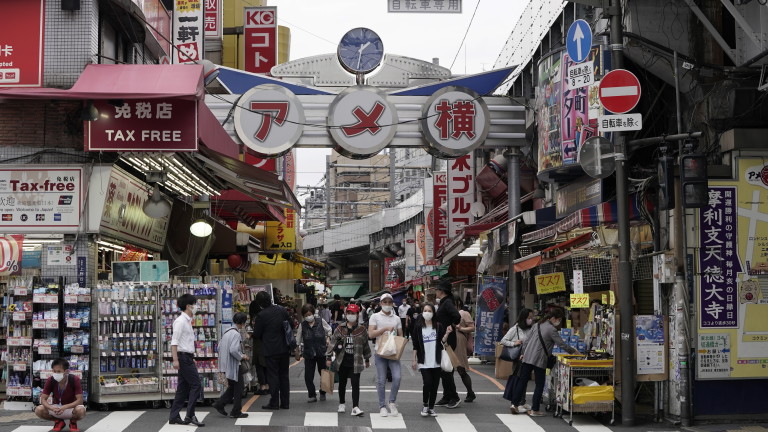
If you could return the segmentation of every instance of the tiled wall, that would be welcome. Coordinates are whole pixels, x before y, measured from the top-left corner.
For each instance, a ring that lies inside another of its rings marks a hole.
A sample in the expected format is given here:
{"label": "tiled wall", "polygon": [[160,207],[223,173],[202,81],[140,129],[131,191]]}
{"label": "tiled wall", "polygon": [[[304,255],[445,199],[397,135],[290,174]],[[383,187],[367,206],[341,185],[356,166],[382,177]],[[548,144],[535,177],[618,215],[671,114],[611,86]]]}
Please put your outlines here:
{"label": "tiled wall", "polygon": [[44,87],[50,87],[69,88],[73,85],[87,64],[96,63],[95,56],[98,51],[98,25],[99,9],[98,0],[80,0],[80,11],[67,11],[61,10],[61,0],[46,0],[45,24]]}

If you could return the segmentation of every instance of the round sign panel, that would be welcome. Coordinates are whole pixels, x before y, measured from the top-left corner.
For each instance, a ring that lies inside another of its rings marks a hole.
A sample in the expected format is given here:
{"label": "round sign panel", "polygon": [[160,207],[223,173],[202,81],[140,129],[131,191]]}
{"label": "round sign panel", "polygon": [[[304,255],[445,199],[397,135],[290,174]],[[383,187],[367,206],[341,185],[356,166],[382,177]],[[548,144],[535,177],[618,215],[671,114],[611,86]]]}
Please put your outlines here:
{"label": "round sign panel", "polygon": [[454,86],[450,86],[442,89],[433,94],[425,103],[420,121],[420,128],[430,147],[426,150],[431,154],[440,158],[454,158],[462,156],[470,152],[482,144],[488,135],[490,122],[489,111],[486,104],[478,94],[470,89]]}
{"label": "round sign panel", "polygon": [[579,151],[579,162],[586,173],[593,178],[605,178],[609,176],[614,172],[615,166],[615,160],[613,146],[609,140],[601,136],[595,136],[586,140]]}
{"label": "round sign panel", "polygon": [[335,144],[336,151],[344,156],[356,159],[362,159],[370,157],[378,153],[386,147],[393,139],[397,129],[398,117],[396,109],[387,99],[385,94],[374,87],[368,86],[354,86],[346,89],[339,94],[330,105],[326,128]]}
{"label": "round sign panel", "polygon": [[623,114],[633,109],[639,101],[641,96],[641,88],[639,80],[632,72],[622,69],[617,69],[606,74],[600,82],[599,89],[599,98],[604,108],[613,113],[618,114]]}
{"label": "round sign panel", "polygon": [[255,87],[243,94],[236,106],[234,113],[235,130],[241,141],[249,148],[258,154],[267,157],[278,157],[289,151],[302,135],[305,122],[305,117],[302,105],[294,93],[283,87],[272,84],[263,84]]}

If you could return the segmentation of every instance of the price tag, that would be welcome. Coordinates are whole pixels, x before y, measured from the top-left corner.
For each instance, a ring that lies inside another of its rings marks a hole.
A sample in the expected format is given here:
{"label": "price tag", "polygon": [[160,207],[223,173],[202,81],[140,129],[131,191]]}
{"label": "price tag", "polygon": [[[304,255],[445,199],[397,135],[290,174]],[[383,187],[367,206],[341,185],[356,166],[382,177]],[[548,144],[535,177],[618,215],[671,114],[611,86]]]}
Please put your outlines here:
{"label": "price tag", "polygon": [[32,328],[35,329],[44,329],[46,328],[46,324],[45,320],[33,320],[32,324]]}
{"label": "price tag", "polygon": [[40,377],[41,379],[45,379],[49,378],[52,374],[53,373],[52,370],[43,370],[41,371],[40,372]]}
{"label": "price tag", "polygon": [[72,318],[66,320],[66,324],[68,328],[79,328],[81,325],[81,320],[76,318],[72,319]]}
{"label": "price tag", "polygon": [[50,346],[39,346],[38,350],[39,354],[52,354],[52,347]]}
{"label": "price tag", "polygon": [[19,388],[13,387],[8,387],[7,390],[7,395],[10,396],[19,396]]}
{"label": "price tag", "polygon": [[25,287],[16,287],[14,290],[15,295],[20,296],[24,296],[28,295],[28,289]]}
{"label": "price tag", "polygon": [[613,291],[609,291],[609,300],[611,305],[615,305],[615,295]]}
{"label": "price tag", "polygon": [[587,294],[570,294],[570,306],[572,309],[579,308],[588,308],[590,299],[588,292]]}
{"label": "price tag", "polygon": [[65,295],[64,298],[64,303],[67,304],[74,304],[78,302],[78,296],[76,295]]}
{"label": "price tag", "polygon": [[13,365],[13,371],[25,371],[26,369],[26,364],[22,363],[17,363]]}
{"label": "price tag", "polygon": [[59,327],[59,322],[56,320],[46,320],[45,323],[45,328],[48,329],[58,329]]}
{"label": "price tag", "polygon": [[43,294],[34,294],[33,297],[33,302],[36,303],[44,303],[44,300],[46,296]]}
{"label": "price tag", "polygon": [[81,345],[75,345],[71,346],[71,351],[73,353],[84,353],[84,347]]}
{"label": "price tag", "polygon": [[26,316],[25,312],[13,312],[12,319],[15,321],[22,321],[26,320]]}
{"label": "price tag", "polygon": [[23,387],[21,388],[20,389],[19,396],[31,396],[32,393],[31,388]]}
{"label": "price tag", "polygon": [[82,371],[76,370],[70,370],[70,374],[75,376],[81,379],[82,379]]}
{"label": "price tag", "polygon": [[46,303],[53,304],[59,303],[58,302],[58,296],[54,294],[50,294],[46,296]]}
{"label": "price tag", "polygon": [[78,296],[78,300],[79,302],[90,303],[91,301],[91,295],[80,295]]}

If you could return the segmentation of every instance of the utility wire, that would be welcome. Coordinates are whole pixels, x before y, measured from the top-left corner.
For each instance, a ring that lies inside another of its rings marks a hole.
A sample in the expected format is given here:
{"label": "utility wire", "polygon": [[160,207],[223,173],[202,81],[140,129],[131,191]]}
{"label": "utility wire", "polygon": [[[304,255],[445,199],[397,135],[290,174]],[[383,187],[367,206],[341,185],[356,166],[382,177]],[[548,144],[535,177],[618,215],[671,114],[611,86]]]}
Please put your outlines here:
{"label": "utility wire", "polygon": [[450,69],[453,69],[453,67],[461,51],[462,46],[463,46],[469,31],[471,27],[477,11],[482,0],[478,0],[472,16],[466,30],[461,43],[453,60],[451,64]]}

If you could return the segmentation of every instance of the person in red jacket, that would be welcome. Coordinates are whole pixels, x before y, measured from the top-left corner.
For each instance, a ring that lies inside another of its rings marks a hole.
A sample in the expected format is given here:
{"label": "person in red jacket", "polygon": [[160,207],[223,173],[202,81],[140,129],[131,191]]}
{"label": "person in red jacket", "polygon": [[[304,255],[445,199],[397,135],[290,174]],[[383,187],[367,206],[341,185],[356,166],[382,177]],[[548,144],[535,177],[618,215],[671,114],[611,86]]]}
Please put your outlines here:
{"label": "person in red jacket", "polygon": [[65,420],[70,420],[69,428],[70,432],[79,432],[77,422],[85,417],[86,411],[83,401],[83,392],[80,379],[69,373],[69,362],[62,358],[57,358],[52,363],[53,375],[47,379],[40,398],[41,404],[35,408],[35,413],[40,419],[55,421],[54,426],[51,432],[58,432],[63,430],[66,425]]}

